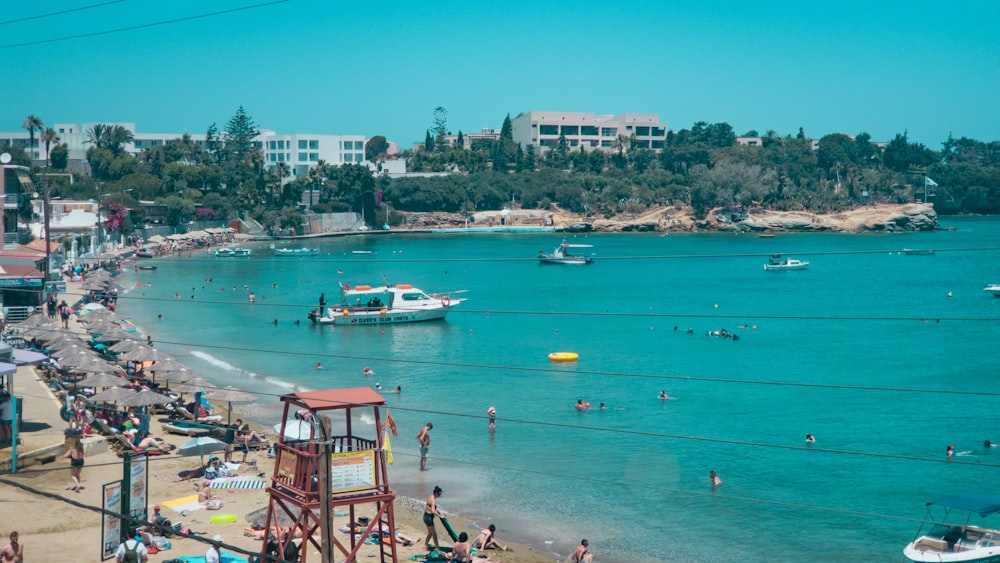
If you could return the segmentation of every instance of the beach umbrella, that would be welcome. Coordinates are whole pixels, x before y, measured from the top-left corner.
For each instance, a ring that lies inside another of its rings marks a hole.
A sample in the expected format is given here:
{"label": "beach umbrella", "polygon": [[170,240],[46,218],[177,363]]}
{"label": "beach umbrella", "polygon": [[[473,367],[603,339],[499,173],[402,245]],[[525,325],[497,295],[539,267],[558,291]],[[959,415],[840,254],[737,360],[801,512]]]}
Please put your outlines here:
{"label": "beach umbrella", "polygon": [[171,388],[172,391],[179,393],[191,393],[204,392],[217,387],[204,379],[196,376],[196,377]]}
{"label": "beach umbrella", "polygon": [[90,351],[90,349],[82,339],[70,338],[58,339],[45,343],[45,348],[53,353],[67,355],[74,353]]}
{"label": "beach umbrella", "polygon": [[199,455],[201,459],[201,465],[204,466],[204,454],[221,451],[226,448],[226,443],[217,439],[205,436],[199,436],[187,441],[178,448],[175,453],[182,456],[188,456]]}
{"label": "beach umbrella", "polygon": [[146,370],[155,372],[158,374],[172,371],[191,370],[191,368],[179,362],[172,358],[165,358],[155,362],[152,366],[147,367]]}
{"label": "beach umbrella", "polygon": [[129,338],[126,338],[108,348],[109,351],[120,353],[128,352],[137,348],[150,348],[145,342]]}
{"label": "beach umbrella", "polygon": [[106,289],[108,282],[100,280],[89,280],[84,282],[80,285],[80,289],[88,291],[103,291]]}
{"label": "beach umbrella", "polygon": [[84,361],[76,365],[69,366],[69,371],[76,373],[105,374],[125,374],[120,367],[110,364],[106,361],[98,357],[89,357]]}
{"label": "beach umbrella", "polygon": [[14,328],[20,329],[37,328],[35,327],[54,325],[56,322],[42,314],[35,314],[15,325]]}
{"label": "beach umbrella", "polygon": [[138,394],[134,391],[126,388],[115,386],[94,395],[88,399],[88,402],[94,403],[101,402],[107,402],[116,403],[124,400],[129,397]]}
{"label": "beach umbrella", "polygon": [[310,439],[313,426],[312,423],[297,419],[292,420],[290,418],[286,423],[283,435],[282,433],[281,422],[272,426],[276,433],[281,434],[286,438],[294,440],[306,440]]}
{"label": "beach umbrella", "polygon": [[[148,346],[143,346],[120,354],[117,359],[118,361],[139,362],[143,362],[150,361],[155,362],[170,359],[167,355],[155,349]],[[149,371],[155,371],[152,367],[148,367]]]}
{"label": "beach umbrella", "polygon": [[258,396],[229,386],[224,388],[216,388],[205,391],[204,398],[214,401],[226,401],[228,406],[227,413],[227,425],[231,420],[231,410],[233,402],[245,402],[258,400]]}
{"label": "beach umbrella", "polygon": [[143,389],[122,401],[122,405],[128,407],[139,407],[166,404],[174,400],[170,397],[147,389]]}
{"label": "beach umbrella", "polygon": [[190,381],[198,377],[192,371],[186,370],[178,370],[161,373],[159,372],[153,372],[153,380],[164,384],[168,386],[168,388],[171,383],[180,384]]}
{"label": "beach umbrella", "polygon": [[103,361],[96,353],[87,350],[83,350],[78,352],[74,350],[72,353],[63,352],[54,354],[62,366],[75,367],[96,359]]}
{"label": "beach umbrella", "polygon": [[77,382],[74,385],[78,387],[93,387],[98,388],[120,386],[125,384],[128,382],[123,377],[109,373],[99,373]]}

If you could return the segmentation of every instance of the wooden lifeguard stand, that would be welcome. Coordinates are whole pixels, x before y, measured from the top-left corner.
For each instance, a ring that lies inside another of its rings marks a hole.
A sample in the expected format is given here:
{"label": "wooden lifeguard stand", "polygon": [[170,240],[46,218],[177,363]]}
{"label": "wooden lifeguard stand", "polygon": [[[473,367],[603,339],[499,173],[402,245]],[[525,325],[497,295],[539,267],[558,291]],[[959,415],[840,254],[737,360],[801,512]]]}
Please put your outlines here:
{"label": "wooden lifeguard stand", "polygon": [[[268,532],[281,529],[280,523],[293,522],[291,530],[301,529],[302,541],[294,548],[294,534],[276,534],[281,557],[296,551],[300,562],[306,563],[310,543],[319,551],[323,562],[334,560],[334,549],[340,552],[336,560],[355,563],[364,539],[376,532],[381,537],[385,529],[391,538],[378,544],[382,563],[397,561],[393,507],[394,493],[390,490],[383,446],[383,426],[379,410],[386,400],[369,387],[359,387],[287,394],[281,397],[284,407],[284,416],[275,450],[275,465],[268,492],[270,496],[265,525]],[[348,534],[349,542],[339,540],[333,532],[333,517],[336,507],[345,507],[351,526],[356,526],[355,509],[358,504],[375,504],[375,514],[361,532],[359,541],[354,533]],[[373,409],[376,433],[373,439],[355,436],[353,429],[358,425],[351,413],[361,409]],[[329,416],[329,420],[343,421],[343,435],[333,435],[323,421]],[[260,553],[266,553],[268,540],[266,533]]]}

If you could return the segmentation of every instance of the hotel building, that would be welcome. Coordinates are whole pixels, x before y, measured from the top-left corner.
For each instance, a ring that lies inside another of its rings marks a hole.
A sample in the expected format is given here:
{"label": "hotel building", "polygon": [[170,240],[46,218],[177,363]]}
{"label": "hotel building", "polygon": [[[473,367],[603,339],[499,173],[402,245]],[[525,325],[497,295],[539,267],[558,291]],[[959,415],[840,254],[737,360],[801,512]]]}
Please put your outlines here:
{"label": "hotel building", "polygon": [[635,137],[634,147],[652,149],[658,151],[664,148],[668,128],[666,123],[661,122],[658,114],[627,113],[619,115],[597,115],[593,113],[533,111],[522,113],[512,120],[512,139],[523,147],[534,146],[537,154],[541,154],[557,144],[561,135],[565,137],[567,144],[571,150],[601,150],[607,152],[614,152],[618,136]]}

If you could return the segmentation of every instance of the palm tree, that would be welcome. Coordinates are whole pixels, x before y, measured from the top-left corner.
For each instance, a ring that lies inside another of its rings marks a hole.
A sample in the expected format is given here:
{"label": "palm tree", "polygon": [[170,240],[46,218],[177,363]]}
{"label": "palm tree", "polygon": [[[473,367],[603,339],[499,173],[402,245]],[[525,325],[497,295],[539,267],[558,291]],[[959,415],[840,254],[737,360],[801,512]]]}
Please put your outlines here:
{"label": "palm tree", "polygon": [[110,151],[116,155],[123,154],[125,145],[134,141],[134,137],[133,133],[121,125],[95,124],[85,132],[86,138],[85,142],[93,145],[98,148]]}
{"label": "palm tree", "polygon": [[46,153],[46,168],[50,167],[50,150],[51,144],[60,140],[55,130],[51,128],[47,128],[41,132],[39,137],[41,141],[45,143]]}
{"label": "palm tree", "polygon": [[28,130],[29,134],[29,143],[28,154],[32,161],[34,160],[34,156],[32,150],[35,144],[35,131],[37,130],[41,131],[44,125],[40,117],[33,115],[29,115],[22,124],[22,128]]}

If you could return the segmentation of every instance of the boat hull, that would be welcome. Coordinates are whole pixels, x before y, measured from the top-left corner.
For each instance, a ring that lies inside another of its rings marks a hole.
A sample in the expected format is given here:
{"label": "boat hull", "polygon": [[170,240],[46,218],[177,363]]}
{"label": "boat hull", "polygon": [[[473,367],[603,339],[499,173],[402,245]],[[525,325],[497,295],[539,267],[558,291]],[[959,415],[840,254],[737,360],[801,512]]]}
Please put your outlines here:
{"label": "boat hull", "polygon": [[365,326],[419,322],[441,320],[445,318],[451,307],[442,307],[434,309],[418,310],[353,310],[341,308],[331,308],[326,316],[319,318],[318,322],[322,324],[331,324],[337,326]]}
{"label": "boat hull", "polygon": [[954,551],[942,540],[925,536],[922,536],[909,544],[904,548],[903,553],[907,560],[919,563],[985,562],[1000,563],[1000,544],[993,546],[973,548],[965,548],[959,545],[959,551]]}
{"label": "boat hull", "polygon": [[541,257],[539,260],[541,264],[573,265],[585,265],[593,262],[592,258],[586,257],[558,258],[550,257]]}

